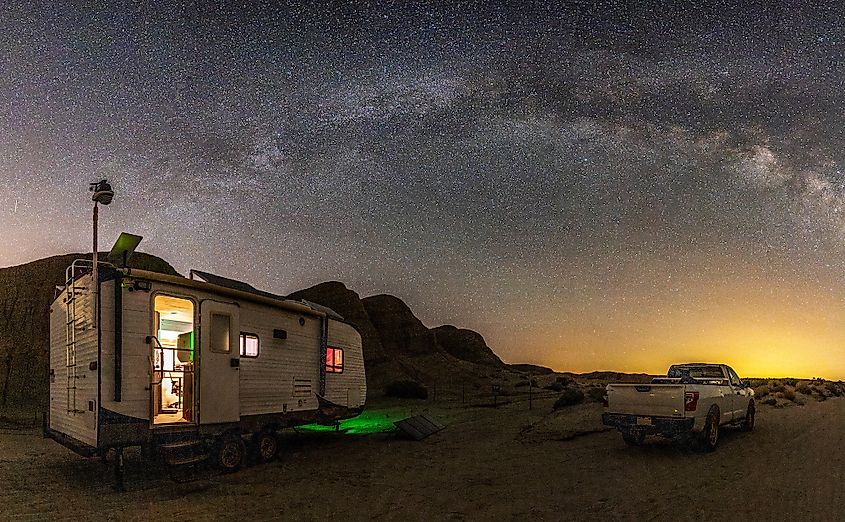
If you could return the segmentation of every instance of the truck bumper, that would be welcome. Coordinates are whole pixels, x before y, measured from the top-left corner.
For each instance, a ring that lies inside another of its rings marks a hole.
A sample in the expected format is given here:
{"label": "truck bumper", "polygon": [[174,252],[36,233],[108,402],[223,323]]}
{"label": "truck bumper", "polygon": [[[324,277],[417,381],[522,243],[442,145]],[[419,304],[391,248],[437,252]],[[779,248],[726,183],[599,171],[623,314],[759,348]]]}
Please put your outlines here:
{"label": "truck bumper", "polygon": [[[694,426],[694,418],[680,418],[645,416],[640,416],[628,414],[604,413],[602,416],[602,421],[604,425],[615,427],[621,431],[635,429],[643,431],[647,435],[661,435],[669,437],[673,437],[682,435],[691,432]],[[651,425],[638,424],[638,418],[645,418],[650,419]]]}

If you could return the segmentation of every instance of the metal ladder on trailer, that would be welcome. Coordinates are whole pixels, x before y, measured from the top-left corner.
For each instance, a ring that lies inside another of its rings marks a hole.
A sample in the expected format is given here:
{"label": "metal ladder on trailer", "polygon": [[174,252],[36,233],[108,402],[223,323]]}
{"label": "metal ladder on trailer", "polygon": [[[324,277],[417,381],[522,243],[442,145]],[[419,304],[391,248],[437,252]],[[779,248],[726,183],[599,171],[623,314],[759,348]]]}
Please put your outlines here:
{"label": "metal ladder on trailer", "polygon": [[77,341],[76,334],[77,330],[84,329],[87,325],[80,323],[77,311],[77,301],[86,294],[87,289],[76,285],[76,277],[77,263],[84,263],[84,260],[76,260],[66,271],[65,295],[66,323],[66,362],[67,384],[67,413],[81,413],[85,412],[76,407],[76,399],[77,381],[80,377],[77,373],[77,360],[76,355]]}

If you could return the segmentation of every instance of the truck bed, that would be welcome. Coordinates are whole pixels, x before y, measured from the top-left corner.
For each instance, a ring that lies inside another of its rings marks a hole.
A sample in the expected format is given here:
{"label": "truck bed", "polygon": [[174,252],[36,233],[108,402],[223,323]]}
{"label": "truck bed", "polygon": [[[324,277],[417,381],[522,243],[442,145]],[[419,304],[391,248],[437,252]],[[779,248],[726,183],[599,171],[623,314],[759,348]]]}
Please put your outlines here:
{"label": "truck bed", "polygon": [[684,417],[684,401],[685,385],[681,384],[612,384],[607,386],[608,406],[608,412],[633,415],[671,417]]}

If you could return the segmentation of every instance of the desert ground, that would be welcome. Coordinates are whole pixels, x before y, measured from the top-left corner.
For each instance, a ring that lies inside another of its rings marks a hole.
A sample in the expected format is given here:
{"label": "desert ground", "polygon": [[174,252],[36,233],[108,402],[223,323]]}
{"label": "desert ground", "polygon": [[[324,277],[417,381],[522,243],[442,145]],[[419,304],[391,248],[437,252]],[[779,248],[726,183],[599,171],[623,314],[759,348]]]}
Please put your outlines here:
{"label": "desert ground", "polygon": [[677,520],[716,517],[723,520],[841,520],[845,502],[840,486],[845,466],[845,399],[835,398],[780,407],[760,406],[754,433],[726,430],[715,454],[696,453],[683,446],[654,438],[640,448],[627,448],[616,431],[604,431],[599,420],[601,404],[589,403],[554,411],[550,399],[535,400],[531,411],[523,401],[492,408],[416,401],[376,401],[369,406],[371,414],[386,424],[407,414],[427,412],[448,426],[422,442],[402,439],[394,433],[292,432],[282,435],[284,452],[272,463],[248,465],[241,471],[180,484],[172,482],[163,468],[133,452],[127,453],[126,492],[113,491],[111,471],[98,459],[84,459],[41,435],[37,428],[9,421],[0,425],[0,519],[7,520],[227,520]]}

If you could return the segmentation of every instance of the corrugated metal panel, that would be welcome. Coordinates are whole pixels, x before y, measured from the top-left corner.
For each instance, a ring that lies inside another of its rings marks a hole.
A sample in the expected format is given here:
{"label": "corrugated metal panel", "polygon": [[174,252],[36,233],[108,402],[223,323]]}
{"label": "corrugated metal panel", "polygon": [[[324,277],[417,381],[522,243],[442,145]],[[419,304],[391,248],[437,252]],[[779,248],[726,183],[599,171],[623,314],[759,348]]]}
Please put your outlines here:
{"label": "corrugated metal panel", "polygon": [[93,328],[93,295],[90,287],[91,275],[81,277],[75,286],[85,287],[84,294],[77,296],[76,307],[77,324],[86,325],[76,329],[76,379],[71,379],[71,385],[75,384],[75,400],[68,401],[68,375],[73,371],[67,367],[67,344],[66,319],[67,306],[64,302],[64,292],[53,304],[50,319],[50,367],[53,374],[50,385],[50,428],[91,446],[97,446],[97,370],[89,370],[89,363],[97,361],[97,330]]}
{"label": "corrugated metal panel", "polygon": [[103,291],[103,328],[110,327],[109,331],[103,331],[103,366],[101,374],[102,384],[102,399],[104,407],[117,413],[140,419],[149,419],[150,407],[150,392],[149,388],[151,379],[149,356],[151,348],[145,341],[146,337],[152,334],[151,294],[146,292],[122,290],[122,373],[121,402],[114,402],[114,355],[113,308],[108,312],[111,316],[107,323],[105,318],[106,302],[113,306],[113,288]]}
{"label": "corrugated metal panel", "polygon": [[332,402],[350,407],[358,407],[364,404],[366,397],[366,382],[361,337],[355,328],[345,323],[330,320],[329,327],[329,346],[343,349],[344,362],[343,373],[326,373],[326,398]]}
{"label": "corrugated metal panel", "polygon": [[[241,358],[240,392],[241,414],[246,415],[285,411],[312,410],[318,407],[314,393],[319,377],[319,355],[320,319],[312,316],[306,316],[251,303],[243,303],[240,316],[242,331],[257,334],[259,338],[259,358]],[[311,391],[306,394],[295,392],[297,382],[301,383],[311,381]],[[273,337],[273,329],[281,329],[287,331],[287,339],[277,339]],[[299,324],[300,317],[305,321],[304,325]]]}

